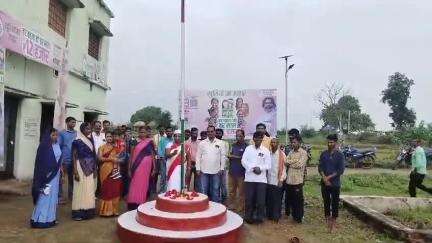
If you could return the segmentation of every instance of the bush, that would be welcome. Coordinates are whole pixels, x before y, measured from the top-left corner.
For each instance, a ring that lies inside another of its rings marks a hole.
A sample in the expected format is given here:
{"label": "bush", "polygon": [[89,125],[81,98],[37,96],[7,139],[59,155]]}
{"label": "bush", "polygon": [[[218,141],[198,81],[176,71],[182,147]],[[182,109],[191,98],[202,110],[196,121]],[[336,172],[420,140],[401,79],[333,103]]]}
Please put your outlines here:
{"label": "bush", "polygon": [[432,124],[427,124],[427,126],[423,120],[419,125],[408,129],[404,131],[400,131],[396,132],[395,136],[399,143],[408,143],[413,140],[416,139],[422,139],[425,143],[426,146],[431,146],[432,144]]}
{"label": "bush", "polygon": [[300,129],[300,133],[303,138],[311,138],[317,135],[317,134],[316,130],[312,127],[310,127],[307,125],[302,125]]}

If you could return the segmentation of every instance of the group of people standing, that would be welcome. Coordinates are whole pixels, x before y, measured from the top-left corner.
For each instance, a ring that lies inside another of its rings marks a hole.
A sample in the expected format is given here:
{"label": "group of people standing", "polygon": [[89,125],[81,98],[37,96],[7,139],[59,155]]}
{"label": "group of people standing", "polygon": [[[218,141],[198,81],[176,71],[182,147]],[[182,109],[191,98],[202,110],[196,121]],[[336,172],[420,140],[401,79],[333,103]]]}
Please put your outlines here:
{"label": "group of people standing", "polygon": [[[36,156],[32,189],[33,201],[35,205],[30,222],[31,226],[35,228],[45,228],[57,225],[56,214],[58,204],[65,204],[68,199],[72,201],[72,210],[71,215],[73,220],[79,221],[93,218],[97,214],[108,217],[118,216],[121,197],[127,195],[130,202],[145,200],[139,188],[140,184],[135,185],[133,180],[129,182],[129,158],[136,159],[139,154],[132,153],[139,150],[145,142],[152,141],[151,134],[142,133],[137,140],[132,139],[130,130],[125,125],[114,129],[108,121],[96,121],[91,124],[86,122],[80,125],[79,130],[75,130],[76,119],[69,116],[66,120],[66,129],[61,131],[52,128],[43,135]],[[67,179],[67,193],[63,193],[63,184]],[[152,162],[153,148],[146,160]],[[95,207],[98,197],[99,207]],[[146,158],[140,157],[140,161]],[[131,189],[129,194],[127,189]]]}
{"label": "group of people standing", "polygon": [[[72,116],[66,119],[67,128],[61,132],[51,128],[43,138],[37,152],[32,191],[35,206],[31,219],[31,226],[39,229],[56,225],[56,207],[67,199],[72,200],[72,219],[79,221],[93,218],[97,214],[107,217],[119,215],[119,207],[123,196],[129,210],[133,210],[159,193],[163,193],[169,190],[181,190],[181,132],[170,127],[161,130],[154,136],[150,127],[145,125],[137,127],[138,137],[133,139],[130,129],[124,126],[112,130],[108,121],[81,124],[79,130],[75,131],[76,121]],[[256,126],[256,130],[249,145],[245,140],[245,132],[240,129],[236,131],[236,141],[230,145],[228,141],[223,139],[224,131],[209,125],[198,139],[199,130],[194,127],[185,131],[185,186],[188,190],[200,192],[209,196],[210,201],[222,203],[239,212],[244,212],[245,223],[262,223],[265,217],[276,222],[281,218],[283,198],[285,201],[285,215],[291,215],[296,222],[301,223],[304,215],[304,204],[303,189],[306,165],[308,158],[307,152],[302,148],[302,140],[298,131],[294,129],[290,131],[290,143],[286,149],[280,146],[277,138],[271,138],[267,132],[265,124],[260,123]],[[340,180],[344,167],[343,155],[336,149],[337,136],[328,136],[328,151],[323,152],[320,158],[319,171],[322,176],[322,195],[324,200],[325,214],[331,227],[338,215]],[[62,191],[62,182],[67,178],[67,197]]]}

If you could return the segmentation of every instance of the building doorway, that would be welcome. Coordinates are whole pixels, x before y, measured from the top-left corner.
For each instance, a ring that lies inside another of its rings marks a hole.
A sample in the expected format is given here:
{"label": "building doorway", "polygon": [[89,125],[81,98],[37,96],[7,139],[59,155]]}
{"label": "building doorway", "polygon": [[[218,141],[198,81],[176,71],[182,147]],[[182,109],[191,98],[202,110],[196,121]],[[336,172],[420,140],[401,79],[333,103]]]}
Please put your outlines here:
{"label": "building doorway", "polygon": [[7,179],[13,177],[14,163],[15,136],[16,129],[17,115],[20,100],[18,97],[9,95],[5,92],[4,101],[4,131],[5,135],[4,139],[5,153],[5,159],[6,165],[4,169],[0,173],[0,179]]}
{"label": "building doorway", "polygon": [[98,114],[93,112],[84,112],[84,122],[87,122],[91,124],[98,119]]}
{"label": "building doorway", "polygon": [[46,103],[42,103],[41,121],[40,126],[40,142],[44,134],[47,130],[48,129],[53,127],[54,107],[54,105],[52,104]]}

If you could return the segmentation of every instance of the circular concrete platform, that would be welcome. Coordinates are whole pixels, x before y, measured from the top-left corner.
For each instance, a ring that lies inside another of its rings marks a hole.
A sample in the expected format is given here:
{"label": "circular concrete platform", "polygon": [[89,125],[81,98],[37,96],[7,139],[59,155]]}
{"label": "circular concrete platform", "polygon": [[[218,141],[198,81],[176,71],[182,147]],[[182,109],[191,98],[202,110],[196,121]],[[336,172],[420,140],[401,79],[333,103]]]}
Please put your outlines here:
{"label": "circular concrete platform", "polygon": [[226,221],[222,226],[204,230],[184,231],[166,230],[154,228],[142,225],[136,221],[137,211],[135,210],[122,214],[118,219],[118,229],[117,229],[120,240],[124,243],[149,242],[153,242],[157,243],[162,242],[182,242],[195,243],[200,242],[219,243],[224,242],[237,243],[241,242],[242,236],[241,230],[243,223],[243,219],[238,215],[228,210],[226,213]]}
{"label": "circular concrete platform", "polygon": [[227,218],[226,213],[226,207],[221,204],[210,202],[207,210],[201,212],[187,213],[177,213],[161,211],[155,208],[157,202],[153,201],[141,205],[138,207],[137,212],[136,221],[145,226],[166,230],[184,231],[203,230],[218,227],[224,224]]}

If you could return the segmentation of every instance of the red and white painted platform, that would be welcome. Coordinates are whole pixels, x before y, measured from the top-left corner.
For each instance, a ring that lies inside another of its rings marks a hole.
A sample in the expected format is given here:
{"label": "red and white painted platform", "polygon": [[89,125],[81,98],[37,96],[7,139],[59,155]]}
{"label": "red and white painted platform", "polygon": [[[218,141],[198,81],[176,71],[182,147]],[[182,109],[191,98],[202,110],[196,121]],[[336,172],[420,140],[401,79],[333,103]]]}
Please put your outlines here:
{"label": "red and white painted platform", "polygon": [[185,196],[178,197],[169,195],[169,194],[160,194],[156,200],[140,205],[137,210],[127,212],[118,218],[118,234],[122,243],[143,242],[214,242],[220,243],[225,242],[234,243],[241,242],[243,219],[238,215],[231,211],[227,210],[224,205],[208,201],[208,196],[201,194],[193,194],[189,193]]}

